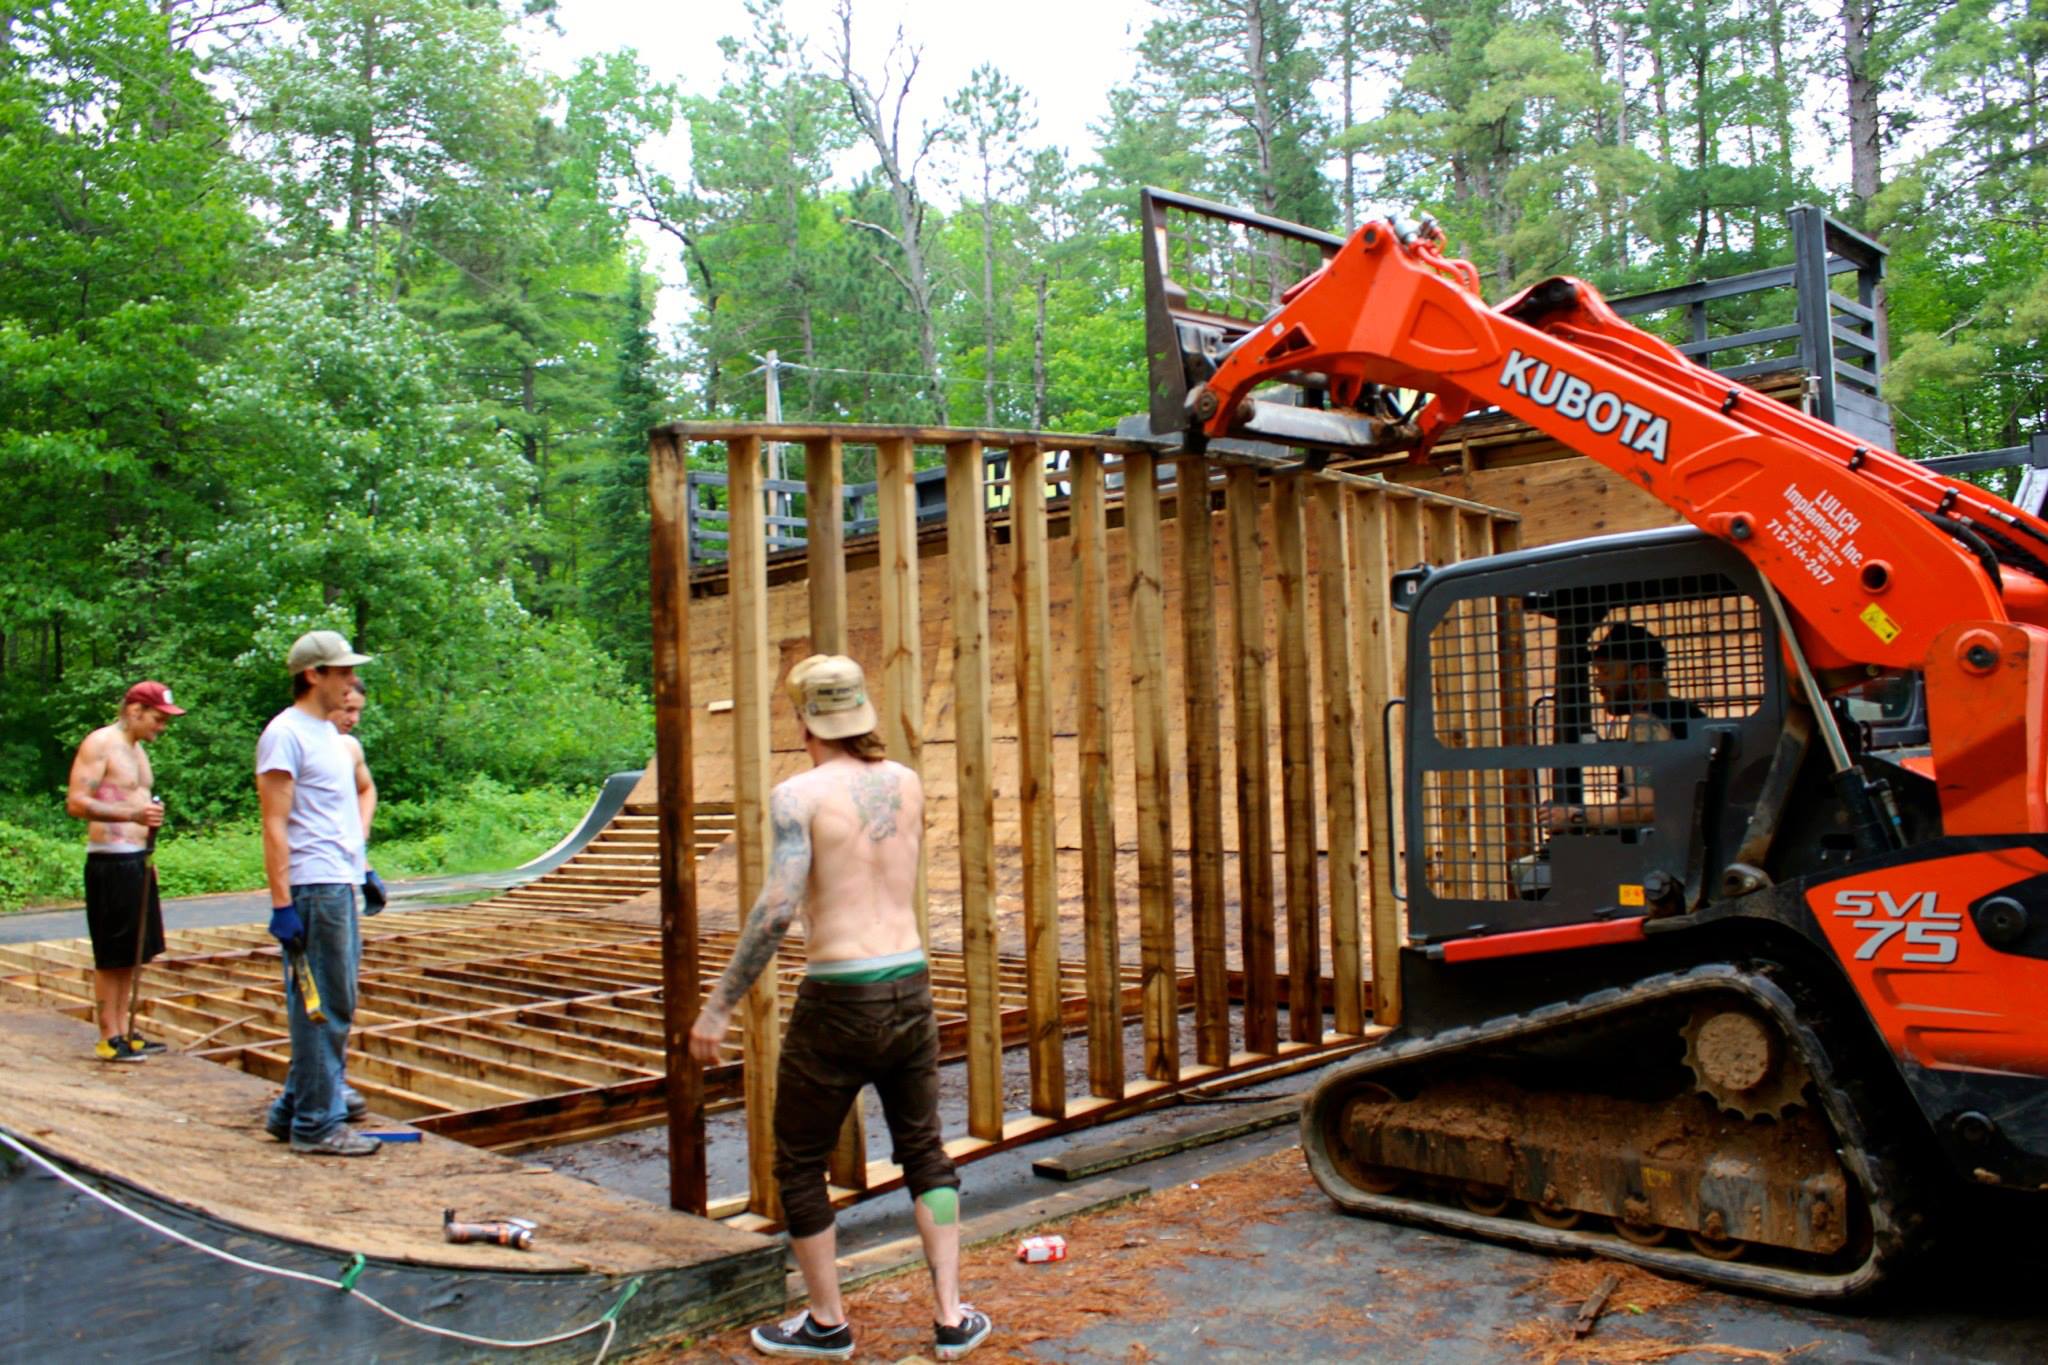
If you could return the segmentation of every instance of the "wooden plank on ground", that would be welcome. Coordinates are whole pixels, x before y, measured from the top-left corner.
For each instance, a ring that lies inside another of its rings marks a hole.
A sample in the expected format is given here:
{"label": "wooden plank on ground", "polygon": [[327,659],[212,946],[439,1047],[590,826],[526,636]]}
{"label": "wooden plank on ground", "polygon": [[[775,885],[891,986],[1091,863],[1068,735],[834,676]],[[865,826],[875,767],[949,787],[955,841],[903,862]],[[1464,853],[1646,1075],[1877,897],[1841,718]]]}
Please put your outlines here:
{"label": "wooden plank on ground", "polygon": [[1173,1081],[1179,1073],[1177,969],[1175,959],[1170,755],[1164,622],[1163,569],[1156,459],[1150,454],[1131,454],[1124,459],[1125,530],[1130,579],[1131,663],[1142,981],[1144,993],[1143,1033],[1146,1076],[1154,1080]]}
{"label": "wooden plank on ground", "polygon": [[1122,1099],[1124,1092],[1122,1024],[1118,1002],[1120,978],[1113,789],[1110,614],[1103,464],[1100,450],[1084,446],[1073,453],[1072,544],[1075,583],[1078,672],[1077,732],[1079,760],[1085,970],[1087,979],[1090,1092],[1099,1098]]}
{"label": "wooden plank on ground", "polygon": [[1360,644],[1358,690],[1363,726],[1360,769],[1371,798],[1368,803],[1368,866],[1371,890],[1369,919],[1373,1022],[1382,1026],[1398,1022],[1401,1004],[1398,956],[1403,936],[1400,907],[1393,890],[1401,839],[1388,738],[1388,703],[1399,693],[1393,667],[1395,634],[1401,620],[1390,609],[1389,518],[1396,501],[1379,492],[1360,492],[1353,497],[1349,509],[1352,550],[1353,600],[1358,613],[1356,628]]}
{"label": "wooden plank on ground", "polygon": [[[846,654],[848,637],[843,508],[843,446],[836,437],[805,441],[806,525],[806,577],[809,601],[809,637],[813,653]],[[864,1188],[867,1170],[866,1134],[862,1107],[857,1103],[849,1109],[828,1164],[828,1180],[852,1188]]]}
{"label": "wooden plank on ground", "polygon": [[649,452],[650,578],[659,823],[661,956],[664,1011],[664,1054],[669,1142],[669,1200],[672,1208],[702,1215],[708,1198],[702,1069],[688,1054],[688,1031],[699,1007],[698,914],[693,817],[693,768],[687,539],[684,512],[686,460],[674,436],[659,434],[651,439]]}
{"label": "wooden plank on ground", "polygon": [[[775,654],[768,627],[768,593],[760,439],[744,436],[728,443],[729,538],[728,555],[733,650],[733,704],[735,804],[739,913],[744,919],[764,888],[769,844],[768,806],[771,782],[770,703]],[[748,1208],[761,1217],[780,1218],[779,1194],[773,1175],[773,1098],[780,1043],[777,975],[765,970],[751,986],[740,1012],[743,1035],[748,1154]]]}
{"label": "wooden plank on ground", "polygon": [[1011,527],[1013,560],[1021,860],[1024,901],[1028,1051],[1032,1113],[1057,1118],[1065,1113],[1065,1080],[1061,1019],[1058,902],[1055,856],[1055,799],[1050,691],[1051,645],[1045,483],[1041,450],[1037,446],[1019,445],[1011,449]]}
{"label": "wooden plank on ground", "polygon": [[1277,1001],[1274,980],[1274,890],[1272,864],[1271,785],[1266,711],[1264,578],[1258,471],[1233,465],[1226,471],[1226,523],[1230,539],[1234,683],[1233,739],[1240,856],[1240,949],[1246,978],[1243,1017],[1244,1050],[1253,1054],[1277,1051]]}
{"label": "wooden plank on ground", "polygon": [[1290,989],[1289,1030],[1293,1042],[1318,1043],[1322,1035],[1317,816],[1314,795],[1315,752],[1311,696],[1307,554],[1303,475],[1279,476],[1273,481],[1273,516],[1277,563],[1279,712],[1281,725],[1283,844]]}
{"label": "wooden plank on ground", "polygon": [[1307,514],[1312,518],[1317,557],[1319,647],[1321,652],[1322,737],[1328,857],[1330,945],[1336,1032],[1359,1033],[1364,1024],[1359,893],[1360,863],[1360,783],[1356,760],[1356,720],[1353,659],[1354,649],[1346,506],[1354,496],[1335,483],[1317,483]]}
{"label": "wooden plank on ground", "polygon": [[[923,684],[917,518],[913,447],[909,439],[891,438],[877,443],[881,645],[882,731],[891,758],[922,774],[924,688]],[[915,895],[920,935],[929,952],[930,943],[926,853],[921,841]]]}
{"label": "wooden plank on ground", "polygon": [[1001,1135],[1003,1121],[1000,1002],[998,994],[994,914],[993,795],[988,586],[983,448],[979,441],[961,441],[946,446],[947,550],[951,591],[962,930],[968,1024],[968,1129],[971,1136],[993,1140]]}
{"label": "wooden plank on ground", "polygon": [[1195,983],[1196,1061],[1203,1065],[1223,1065],[1231,1053],[1225,922],[1219,671],[1208,461],[1198,456],[1180,459],[1176,467],[1178,544],[1182,571],[1180,615],[1182,620],[1191,880],[1189,885]]}
{"label": "wooden plank on ground", "polygon": [[1203,1114],[1141,1133],[1094,1144],[1071,1147],[1057,1155],[1036,1160],[1031,1167],[1035,1175],[1062,1181],[1078,1180],[1211,1145],[1299,1121],[1300,1099],[1289,1096],[1274,1100],[1228,1106],[1221,1114]]}

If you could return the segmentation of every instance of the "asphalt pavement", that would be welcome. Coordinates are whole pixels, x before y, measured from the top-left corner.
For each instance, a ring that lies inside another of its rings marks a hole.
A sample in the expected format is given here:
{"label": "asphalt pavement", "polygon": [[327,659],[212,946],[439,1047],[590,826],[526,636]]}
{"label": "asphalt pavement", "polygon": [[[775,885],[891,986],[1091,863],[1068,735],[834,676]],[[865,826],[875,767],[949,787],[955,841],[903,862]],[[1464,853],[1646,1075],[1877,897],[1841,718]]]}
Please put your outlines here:
{"label": "asphalt pavement", "polygon": [[[270,906],[267,890],[174,898],[163,903],[167,930],[208,928],[268,921]],[[531,874],[489,873],[455,877],[430,877],[388,884],[394,911],[467,901],[531,878]],[[83,906],[0,914],[0,944],[15,944],[86,937],[88,933]]]}

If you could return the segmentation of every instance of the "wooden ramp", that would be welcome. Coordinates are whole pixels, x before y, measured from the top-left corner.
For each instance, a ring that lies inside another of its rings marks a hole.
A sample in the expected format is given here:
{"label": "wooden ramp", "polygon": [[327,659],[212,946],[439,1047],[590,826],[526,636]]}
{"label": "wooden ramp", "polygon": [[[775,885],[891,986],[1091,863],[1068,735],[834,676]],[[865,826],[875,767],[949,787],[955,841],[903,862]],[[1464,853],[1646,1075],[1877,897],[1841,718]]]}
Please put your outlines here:
{"label": "wooden ramp", "polygon": [[[656,769],[650,761],[620,809],[592,839],[568,859],[531,881],[524,882],[476,905],[538,911],[579,911],[606,908],[640,895],[659,890],[660,862],[657,826]],[[731,802],[704,802],[695,807],[696,848],[700,858],[715,849],[733,834],[734,818]]]}
{"label": "wooden ramp", "polygon": [[[355,1288],[432,1325],[503,1339],[540,1337],[599,1319],[636,1281],[639,1287],[619,1315],[615,1352],[704,1326],[773,1311],[784,1301],[782,1249],[774,1242],[430,1135],[357,1161],[295,1157],[260,1127],[271,1088],[255,1077],[173,1054],[140,1066],[112,1066],[91,1058],[92,1029],[45,1009],[0,1001],[0,1130],[124,1204],[197,1239],[251,1260],[337,1279],[359,1254],[366,1263]],[[448,1360],[476,1353],[401,1326],[341,1293],[228,1265],[139,1225],[67,1186],[7,1148],[0,1148],[0,1224],[16,1234],[0,1239],[0,1300],[33,1307],[0,1315],[0,1359],[167,1358]],[[440,1228],[444,1207],[475,1218],[526,1217],[541,1225],[532,1251],[444,1242]],[[589,1334],[538,1358],[590,1360],[601,1336]]]}

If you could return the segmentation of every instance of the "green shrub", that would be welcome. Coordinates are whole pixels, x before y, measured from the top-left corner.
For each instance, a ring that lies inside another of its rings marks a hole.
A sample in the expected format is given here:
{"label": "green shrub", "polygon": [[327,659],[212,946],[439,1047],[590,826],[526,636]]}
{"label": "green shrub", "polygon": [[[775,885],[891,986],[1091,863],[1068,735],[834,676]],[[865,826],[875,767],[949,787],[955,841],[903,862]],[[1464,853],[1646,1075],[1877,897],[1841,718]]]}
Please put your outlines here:
{"label": "green shrub", "polygon": [[83,825],[69,841],[7,820],[0,820],[0,912],[17,910],[26,906],[77,899],[82,893]]}
{"label": "green shrub", "polygon": [[161,894],[167,897],[199,895],[260,889],[265,883],[259,827],[251,824],[216,827],[199,833],[166,835],[159,843],[155,858]]}
{"label": "green shrub", "polygon": [[373,827],[370,861],[386,879],[431,875],[456,875],[510,868],[543,852],[571,830],[595,797],[595,789],[561,790],[545,787],[516,792],[480,775],[439,802],[395,802],[392,822],[381,805]]}

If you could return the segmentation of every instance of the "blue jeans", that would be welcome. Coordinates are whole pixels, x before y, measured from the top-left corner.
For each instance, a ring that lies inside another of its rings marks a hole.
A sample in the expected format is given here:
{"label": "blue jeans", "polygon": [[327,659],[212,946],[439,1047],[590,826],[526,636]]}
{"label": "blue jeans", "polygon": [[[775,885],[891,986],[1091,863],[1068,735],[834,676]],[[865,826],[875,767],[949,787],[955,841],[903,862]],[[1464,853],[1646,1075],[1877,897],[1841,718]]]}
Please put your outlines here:
{"label": "blue jeans", "polygon": [[272,1103],[267,1122],[274,1132],[288,1127],[292,1140],[314,1143],[330,1133],[345,1121],[347,1088],[343,1076],[346,1047],[355,1007],[361,940],[356,886],[345,884],[294,885],[291,898],[305,931],[305,959],[321,1001],[324,1023],[308,1020],[288,958],[283,965],[290,1031],[291,1059],[283,1093]]}

